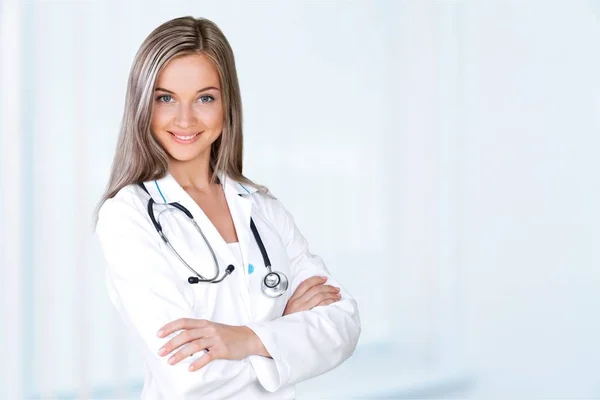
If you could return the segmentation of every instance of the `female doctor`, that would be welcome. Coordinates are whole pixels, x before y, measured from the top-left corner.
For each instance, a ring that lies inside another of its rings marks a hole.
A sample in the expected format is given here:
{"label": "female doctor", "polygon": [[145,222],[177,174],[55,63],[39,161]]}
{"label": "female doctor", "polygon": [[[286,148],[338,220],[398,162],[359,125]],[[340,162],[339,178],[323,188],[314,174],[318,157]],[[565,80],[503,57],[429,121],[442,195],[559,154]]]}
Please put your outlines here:
{"label": "female doctor", "polygon": [[254,183],[242,174],[242,106],[233,53],[228,41],[214,22],[185,16],[162,24],[147,37],[136,55],[129,77],[124,114],[108,187],[99,207],[96,229],[107,262],[106,279],[110,298],[142,350],[146,368],[142,399],[294,399],[294,384],[329,371],[352,355],[361,331],[357,304],[328,271],[320,258],[311,254],[289,211],[264,187]]}

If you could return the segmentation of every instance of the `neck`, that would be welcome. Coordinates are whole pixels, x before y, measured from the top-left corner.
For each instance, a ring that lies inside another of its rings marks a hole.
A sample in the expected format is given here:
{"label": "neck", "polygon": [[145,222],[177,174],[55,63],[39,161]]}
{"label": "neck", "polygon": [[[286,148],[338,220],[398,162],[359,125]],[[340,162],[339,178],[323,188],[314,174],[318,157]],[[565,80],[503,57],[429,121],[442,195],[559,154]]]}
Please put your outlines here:
{"label": "neck", "polygon": [[182,162],[171,158],[169,161],[169,172],[184,190],[193,189],[204,192],[211,191],[214,185],[211,182],[212,171],[210,167],[210,155],[209,153],[204,156],[200,156],[192,160]]}

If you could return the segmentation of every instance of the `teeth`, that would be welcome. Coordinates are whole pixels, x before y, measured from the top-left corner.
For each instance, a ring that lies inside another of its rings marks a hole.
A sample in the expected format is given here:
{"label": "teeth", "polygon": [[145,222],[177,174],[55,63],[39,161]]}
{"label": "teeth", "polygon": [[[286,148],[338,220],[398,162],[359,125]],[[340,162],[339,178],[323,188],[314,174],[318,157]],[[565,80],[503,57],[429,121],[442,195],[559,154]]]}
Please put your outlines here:
{"label": "teeth", "polygon": [[196,136],[198,135],[196,133],[195,135],[187,136],[183,136],[173,135],[177,138],[181,140],[189,140],[195,137]]}

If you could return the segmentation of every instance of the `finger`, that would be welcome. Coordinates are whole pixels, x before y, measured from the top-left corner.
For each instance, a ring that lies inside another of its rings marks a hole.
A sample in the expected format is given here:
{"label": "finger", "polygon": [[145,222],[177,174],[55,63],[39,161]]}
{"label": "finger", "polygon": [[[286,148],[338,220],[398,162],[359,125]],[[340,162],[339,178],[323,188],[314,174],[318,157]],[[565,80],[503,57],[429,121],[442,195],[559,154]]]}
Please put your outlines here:
{"label": "finger", "polygon": [[186,330],[185,330],[174,337],[170,340],[162,347],[158,350],[158,355],[164,356],[170,353],[185,344],[202,338],[205,336],[203,328]]}
{"label": "finger", "polygon": [[293,295],[292,298],[297,298],[305,294],[306,290],[307,291],[311,288],[317,285],[323,284],[327,279],[326,277],[318,276],[314,276],[305,280],[298,286]]}
{"label": "finger", "polygon": [[288,303],[294,311],[292,312],[304,311],[309,310],[315,306],[316,306],[317,302],[312,301],[312,304],[310,299],[316,294],[323,291],[335,294],[337,288],[330,285],[319,285],[309,289],[304,295],[296,299],[290,299]]}
{"label": "finger", "polygon": [[306,303],[311,302],[312,297],[313,297],[320,294],[321,293],[331,294],[335,294],[339,293],[340,289],[336,287],[329,285],[322,285],[320,286],[314,287],[307,291],[304,296],[300,300]]}
{"label": "finger", "polygon": [[211,342],[209,338],[202,338],[194,341],[185,346],[171,357],[168,361],[169,364],[174,365],[186,358],[204,350],[211,346]]}
{"label": "finger", "polygon": [[192,363],[189,368],[189,371],[193,371],[198,370],[203,367],[205,366],[211,361],[216,358],[213,352],[207,351],[204,355],[197,360]]}
{"label": "finger", "polygon": [[321,292],[314,296],[307,302],[305,303],[304,307],[307,307],[308,309],[312,309],[320,303],[326,300],[331,300],[329,299],[336,301],[340,300],[341,296],[340,294],[329,293]]}
{"label": "finger", "polygon": [[157,332],[157,336],[162,338],[170,334],[179,330],[197,328],[204,326],[209,321],[197,319],[186,318],[182,318],[171,322],[165,325]]}
{"label": "finger", "polygon": [[331,298],[330,298],[322,301],[314,307],[320,306],[324,306],[332,304],[337,301],[339,301]]}

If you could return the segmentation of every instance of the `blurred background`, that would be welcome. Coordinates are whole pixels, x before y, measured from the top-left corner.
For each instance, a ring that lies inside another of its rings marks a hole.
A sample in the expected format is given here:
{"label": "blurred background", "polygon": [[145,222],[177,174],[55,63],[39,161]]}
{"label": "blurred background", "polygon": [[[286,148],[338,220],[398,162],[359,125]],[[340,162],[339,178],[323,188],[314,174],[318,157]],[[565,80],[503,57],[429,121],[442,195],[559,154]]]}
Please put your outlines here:
{"label": "blurred background", "polygon": [[298,399],[508,398],[600,398],[600,298],[599,239],[600,11],[600,1],[193,1],[0,1],[0,399],[111,399],[140,398],[142,363],[108,298],[104,281],[104,260],[92,228],[92,214],[107,182],[123,108],[127,76],[136,50],[153,28],[172,18],[185,15],[210,18],[221,27],[234,49],[244,102],[245,174],[270,188],[294,215],[313,252],[322,256],[331,271],[358,301],[364,332],[354,356],[336,370],[298,385]]}

